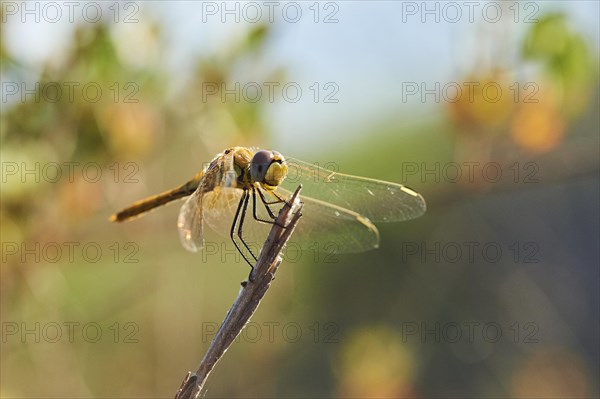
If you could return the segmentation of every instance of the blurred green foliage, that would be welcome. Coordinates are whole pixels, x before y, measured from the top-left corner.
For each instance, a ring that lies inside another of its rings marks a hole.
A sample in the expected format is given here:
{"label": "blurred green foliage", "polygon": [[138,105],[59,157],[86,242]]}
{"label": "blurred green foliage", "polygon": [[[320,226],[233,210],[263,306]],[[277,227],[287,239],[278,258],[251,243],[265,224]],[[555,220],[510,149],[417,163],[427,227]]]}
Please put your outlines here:
{"label": "blurred green foliage", "polygon": [[589,48],[583,37],[571,27],[565,15],[558,13],[552,13],[546,15],[528,31],[524,40],[522,52],[525,60],[532,60],[541,63],[549,81],[554,82],[562,93],[563,99],[561,103],[562,109],[570,116],[579,116],[586,107],[588,98],[593,95],[594,84],[597,80],[598,70],[597,57]]}

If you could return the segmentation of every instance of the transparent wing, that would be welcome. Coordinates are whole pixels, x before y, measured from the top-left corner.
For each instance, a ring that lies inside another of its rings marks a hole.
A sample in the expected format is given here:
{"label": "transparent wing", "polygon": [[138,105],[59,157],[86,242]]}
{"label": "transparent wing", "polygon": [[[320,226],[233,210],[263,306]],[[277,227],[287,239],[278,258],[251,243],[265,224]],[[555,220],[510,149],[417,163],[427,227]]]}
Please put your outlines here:
{"label": "transparent wing", "polygon": [[[274,191],[283,198],[288,198],[299,184],[303,185],[301,200],[304,204],[302,211],[303,215],[289,243],[308,250],[344,253],[355,253],[377,248],[379,241],[379,233],[372,221],[390,222],[408,220],[422,215],[426,208],[423,198],[417,193],[399,184],[342,174],[295,159],[288,159],[289,172],[285,182]],[[233,166],[232,158],[224,156],[215,163],[213,170],[208,169],[197,191],[186,201],[181,210],[178,223],[181,239],[185,248],[191,251],[199,251],[204,245],[203,223],[207,223],[213,230],[224,236],[229,236],[243,191],[232,186]],[[253,213],[253,198],[249,199],[242,231],[243,239],[257,256],[272,225],[255,220]],[[262,202],[258,195],[256,199],[257,214],[260,219],[270,220]],[[263,191],[268,201],[276,201],[276,197],[268,191]],[[276,215],[282,204],[273,204],[271,208]]]}
{"label": "transparent wing", "polygon": [[[224,236],[229,237],[231,228],[233,223],[238,205],[243,193],[242,189],[223,187],[216,187],[210,192],[206,193],[203,200],[206,205],[204,211],[204,222],[216,232]],[[251,213],[250,209],[250,218],[252,218]]]}
{"label": "transparent wing", "polygon": [[303,185],[301,196],[303,198],[309,197],[333,204],[364,216],[373,222],[393,222],[409,220],[421,216],[426,211],[426,206],[423,196],[400,184],[373,179],[342,174],[315,164],[311,164],[294,158],[286,159],[288,166],[288,174],[281,187],[292,192],[299,184]]}
{"label": "transparent wing", "polygon": [[192,252],[198,252],[203,248],[204,244],[203,223],[203,219],[202,215],[203,211],[202,203],[203,197],[200,188],[187,198],[180,210],[177,224],[180,238],[182,245],[188,250]]}
{"label": "transparent wing", "polygon": [[[224,237],[229,238],[234,219],[244,191],[241,189],[230,187],[216,187],[213,191],[206,193],[203,200],[205,204],[203,216],[206,223],[211,229]],[[258,256],[270,229],[273,225],[259,222],[253,218],[252,199],[250,199],[247,206],[245,218],[242,227],[242,236],[245,242],[249,247],[254,255]],[[244,253],[250,257],[243,245],[237,237],[238,227],[236,226],[234,232],[235,239]],[[261,214],[262,219],[269,220],[268,215]]]}
{"label": "transparent wing", "polygon": [[[362,252],[376,248],[379,242],[379,234],[377,229],[369,220],[354,212],[322,201],[301,195],[301,200],[304,204],[302,210],[302,216],[288,244],[305,250],[333,253],[351,253]],[[224,236],[229,236],[231,228],[243,191],[235,188],[228,188],[218,187],[206,194],[203,199],[204,208],[203,217],[205,222],[214,230]],[[254,253],[258,254],[273,224],[260,222],[253,217],[253,199],[250,198],[242,231],[242,236]],[[258,195],[256,196],[257,216],[262,219],[269,220],[268,214]],[[284,189],[278,189],[276,193],[285,198],[291,197],[291,192]],[[269,192],[263,191],[268,202],[274,201],[278,198]],[[284,204],[273,204],[271,208],[276,215]]]}
{"label": "transparent wing", "polygon": [[205,196],[216,188],[223,186],[229,187],[235,183],[235,179],[231,177],[235,175],[233,160],[233,155],[231,152],[228,156],[224,154],[216,159],[207,167],[197,188],[192,195],[190,195],[181,208],[178,218],[178,229],[182,245],[188,250],[192,252],[199,252],[204,246],[204,212],[215,205],[210,201],[205,201]]}
{"label": "transparent wing", "polygon": [[[379,233],[376,227],[370,220],[355,212],[321,200],[303,195],[303,190],[299,196],[303,204],[302,211],[302,217],[299,221],[288,245],[297,244],[300,248],[315,251],[334,253],[356,253],[363,252],[377,248],[379,244]],[[277,194],[284,194],[287,199],[291,196],[292,192],[282,188],[277,188]]]}

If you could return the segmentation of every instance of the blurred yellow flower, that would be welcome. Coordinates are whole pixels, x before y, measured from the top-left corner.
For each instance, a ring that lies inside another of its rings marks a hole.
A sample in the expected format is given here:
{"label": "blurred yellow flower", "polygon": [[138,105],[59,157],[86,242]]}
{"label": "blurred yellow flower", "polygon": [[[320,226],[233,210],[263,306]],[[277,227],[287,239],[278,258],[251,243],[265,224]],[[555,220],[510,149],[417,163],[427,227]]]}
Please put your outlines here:
{"label": "blurred yellow flower", "polygon": [[410,396],[413,389],[412,384],[414,369],[412,356],[402,343],[399,336],[391,329],[384,327],[370,327],[353,332],[345,343],[337,363],[339,383],[337,393],[337,397],[374,397],[381,398],[388,397],[393,398]]}
{"label": "blurred yellow flower", "polygon": [[446,103],[452,119],[461,131],[480,134],[494,131],[506,125],[514,109],[515,104],[514,99],[515,92],[514,85],[510,82],[502,71],[494,71],[481,75],[471,75],[466,77],[460,86],[461,92]]}
{"label": "blurred yellow flower", "polygon": [[511,397],[534,398],[576,398],[591,397],[589,383],[585,366],[581,359],[575,354],[563,348],[545,348],[537,351],[530,355],[522,365],[517,368],[513,377]]}
{"label": "blurred yellow flower", "polygon": [[99,122],[103,127],[107,136],[110,147],[117,154],[129,157],[138,157],[150,153],[157,141],[159,134],[162,130],[162,120],[156,111],[149,106],[139,103],[115,103],[108,106],[102,110],[99,116]]}
{"label": "blurred yellow flower", "polygon": [[545,98],[536,103],[524,103],[520,105],[514,118],[511,123],[511,135],[515,142],[522,148],[528,151],[536,153],[546,152],[552,150],[563,140],[566,129],[566,124],[564,119],[558,109]]}

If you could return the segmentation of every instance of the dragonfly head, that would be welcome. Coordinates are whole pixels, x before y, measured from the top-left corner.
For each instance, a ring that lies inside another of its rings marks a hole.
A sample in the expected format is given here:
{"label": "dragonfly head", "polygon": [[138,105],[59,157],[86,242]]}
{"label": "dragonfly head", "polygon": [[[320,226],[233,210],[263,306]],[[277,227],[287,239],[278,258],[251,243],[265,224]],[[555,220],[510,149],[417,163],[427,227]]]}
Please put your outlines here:
{"label": "dragonfly head", "polygon": [[254,154],[250,164],[250,175],[252,180],[261,184],[266,189],[272,190],[282,183],[287,174],[288,168],[284,158],[280,153],[276,151],[260,150]]}

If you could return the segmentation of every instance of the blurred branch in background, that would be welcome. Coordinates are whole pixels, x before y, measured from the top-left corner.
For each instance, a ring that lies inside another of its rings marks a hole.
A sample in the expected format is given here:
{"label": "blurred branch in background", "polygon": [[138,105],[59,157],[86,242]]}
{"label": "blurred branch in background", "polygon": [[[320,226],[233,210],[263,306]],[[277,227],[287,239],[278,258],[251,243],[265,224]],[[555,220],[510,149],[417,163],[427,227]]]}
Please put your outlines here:
{"label": "blurred branch in background", "polygon": [[[9,100],[3,104],[1,141],[3,162],[11,167],[2,191],[2,214],[5,237],[14,237],[21,241],[66,238],[80,221],[106,209],[112,190],[106,179],[92,185],[77,172],[69,179],[58,177],[54,185],[43,177],[49,164],[58,165],[61,175],[67,164],[76,170],[93,162],[100,170],[95,172],[105,176],[113,176],[116,184],[140,168],[133,162],[151,158],[169,143],[175,144],[173,134],[183,137],[201,137],[205,144],[203,149],[211,155],[234,143],[256,140],[267,132],[262,121],[262,102],[223,101],[220,93],[226,85],[232,88],[236,69],[251,66],[257,59],[268,35],[267,27],[257,26],[242,41],[224,50],[225,54],[220,58],[212,56],[196,59],[197,71],[190,83],[168,103],[165,94],[170,84],[170,77],[159,65],[137,61],[132,63],[110,24],[79,25],[74,32],[72,43],[62,56],[62,61],[49,60],[41,66],[27,66],[16,63],[2,43],[2,75],[5,79],[4,88],[14,89],[14,93],[4,93]],[[157,23],[140,24],[133,33],[147,53],[160,53],[164,51],[161,29]],[[40,206],[38,198],[48,196],[59,199]],[[22,179],[27,170],[31,170],[35,179]],[[275,82],[280,71],[267,77]]]}
{"label": "blurred branch in background", "polygon": [[[592,53],[581,36],[568,24],[565,15],[552,13],[541,17],[538,23],[531,24],[525,36],[520,57],[504,67],[481,64],[462,80],[463,95],[447,101],[446,108],[455,127],[456,145],[455,161],[498,161],[505,166],[525,156],[534,156],[556,150],[560,152],[571,152],[570,148],[561,147],[572,130],[571,125],[575,124],[590,107],[592,101],[597,101],[598,65],[595,60],[598,55]],[[491,48],[500,49],[497,60],[511,60],[511,54],[501,49],[508,49],[505,36],[498,34],[493,36]],[[490,52],[490,48],[480,47],[482,55]],[[589,163],[591,154],[587,154],[582,160]],[[594,135],[584,134],[589,139],[594,140]],[[536,71],[526,73],[526,69]]]}
{"label": "blurred branch in background", "polygon": [[[249,31],[245,38],[220,54],[198,60],[195,74],[178,99],[178,104],[174,108],[176,119],[185,123],[178,126],[180,130],[192,136],[201,136],[202,144],[212,153],[217,153],[229,145],[242,145],[239,143],[254,143],[266,139],[267,131],[263,118],[269,96],[263,96],[257,91],[258,82],[266,82],[276,86],[284,76],[284,69],[274,69],[260,60],[269,36],[269,27],[259,25]],[[239,82],[250,82],[243,84]]]}

